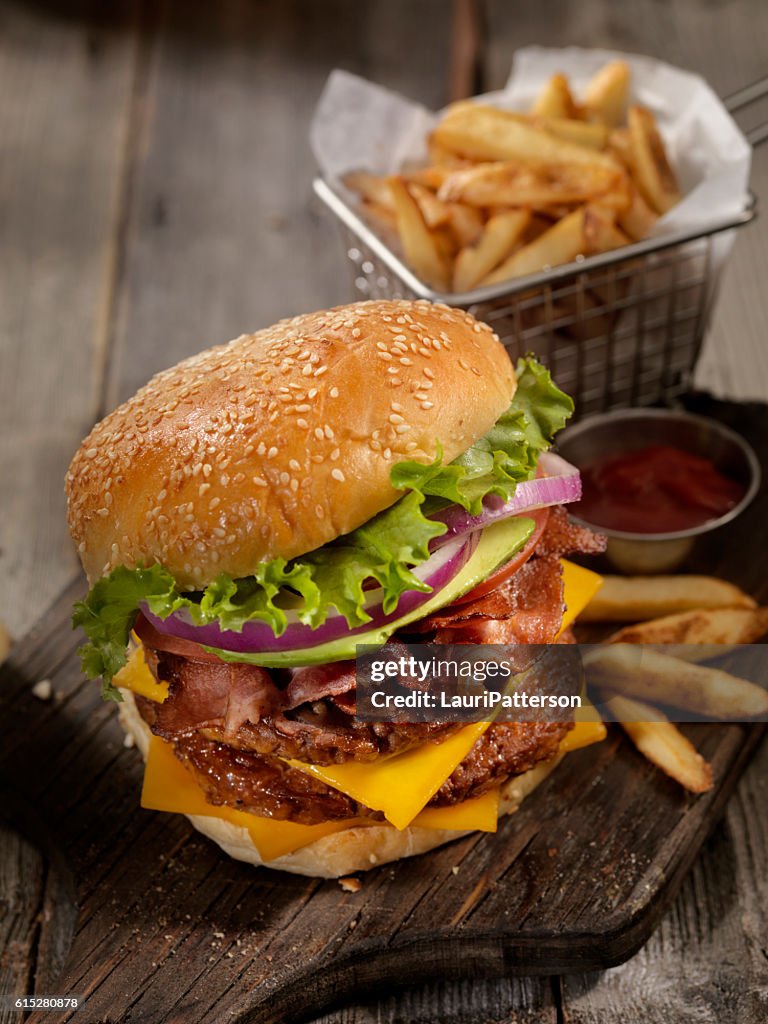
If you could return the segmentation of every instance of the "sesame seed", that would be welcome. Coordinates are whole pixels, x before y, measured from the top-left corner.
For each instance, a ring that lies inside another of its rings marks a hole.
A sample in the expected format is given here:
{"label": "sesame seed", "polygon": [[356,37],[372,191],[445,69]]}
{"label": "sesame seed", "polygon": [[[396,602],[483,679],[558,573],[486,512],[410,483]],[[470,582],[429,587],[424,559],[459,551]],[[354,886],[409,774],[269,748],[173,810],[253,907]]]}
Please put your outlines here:
{"label": "sesame seed", "polygon": [[302,370],[302,376],[308,376],[313,373],[313,368],[311,363],[306,363]]}
{"label": "sesame seed", "polygon": [[318,504],[315,507],[315,513],[318,519],[323,519],[325,516],[325,512],[322,506]]}
{"label": "sesame seed", "polygon": [[403,434],[410,431],[411,427],[407,424],[400,424],[394,428],[397,434]]}
{"label": "sesame seed", "polygon": [[395,402],[391,402],[391,409],[395,412],[397,413],[402,412],[402,407],[399,403]]}
{"label": "sesame seed", "polygon": [[433,380],[435,378],[435,374],[434,373],[429,367],[425,367],[423,371],[424,375]]}
{"label": "sesame seed", "polygon": [[295,459],[291,459],[289,462],[289,467],[293,470],[298,472],[301,468],[299,462]]}
{"label": "sesame seed", "polygon": [[335,386],[331,388],[329,393],[331,398],[337,398],[339,394],[339,389]]}
{"label": "sesame seed", "polygon": [[293,493],[297,492],[299,486],[299,482],[295,478],[290,480],[290,487]]}
{"label": "sesame seed", "polygon": [[212,486],[208,483],[204,483],[199,486],[198,492],[199,496],[203,496],[210,488]]}
{"label": "sesame seed", "polygon": [[324,429],[325,437],[330,440],[334,438],[334,432],[329,425],[325,425]]}
{"label": "sesame seed", "polygon": [[254,484],[264,487],[268,486],[267,481],[260,476],[254,476],[252,479]]}
{"label": "sesame seed", "polygon": [[267,452],[267,458],[270,459],[274,458],[278,454],[278,450],[276,446],[271,446]]}
{"label": "sesame seed", "polygon": [[305,413],[311,411],[311,406],[308,404],[296,405],[296,411],[300,413]]}
{"label": "sesame seed", "polygon": [[289,483],[290,477],[287,472],[284,471],[280,473],[279,480],[282,485],[285,486]]}
{"label": "sesame seed", "polygon": [[338,468],[334,468],[331,473],[331,476],[336,480],[340,482],[345,482],[345,477],[342,471]]}
{"label": "sesame seed", "polygon": [[340,455],[340,450],[337,446],[332,452],[330,456],[331,461],[337,461]]}
{"label": "sesame seed", "polygon": [[212,511],[219,506],[222,500],[218,497],[214,497],[211,501],[209,507]]}
{"label": "sesame seed", "polygon": [[302,418],[298,418],[300,419],[297,419],[297,425],[302,429],[306,429],[308,428],[308,424],[306,420]]}
{"label": "sesame seed", "polygon": [[318,368],[314,373],[314,377],[317,378],[321,376],[326,373],[328,368],[326,364]]}
{"label": "sesame seed", "polygon": [[386,361],[391,361],[393,357],[389,352],[381,351],[377,353],[378,357]]}
{"label": "sesame seed", "polygon": [[400,415],[396,413],[391,413],[388,418],[390,423],[395,424],[401,424],[404,422],[404,418]]}
{"label": "sesame seed", "polygon": [[324,433],[322,428],[318,427],[314,429],[314,434],[317,440],[324,440]]}
{"label": "sesame seed", "polygon": [[413,366],[413,361],[408,357],[401,357],[399,361],[401,365],[408,366]]}

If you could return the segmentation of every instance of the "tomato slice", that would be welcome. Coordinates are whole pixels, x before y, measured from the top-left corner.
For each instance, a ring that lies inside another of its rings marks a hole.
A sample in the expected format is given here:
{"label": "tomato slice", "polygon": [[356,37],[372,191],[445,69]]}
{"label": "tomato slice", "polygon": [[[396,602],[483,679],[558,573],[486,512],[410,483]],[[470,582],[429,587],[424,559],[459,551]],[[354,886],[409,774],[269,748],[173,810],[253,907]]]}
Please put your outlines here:
{"label": "tomato slice", "polygon": [[452,602],[451,606],[462,605],[486,595],[514,574],[532,555],[546,527],[551,509],[547,507],[526,513],[518,517],[532,519],[536,524],[533,532],[521,550],[491,576],[466,594]]}

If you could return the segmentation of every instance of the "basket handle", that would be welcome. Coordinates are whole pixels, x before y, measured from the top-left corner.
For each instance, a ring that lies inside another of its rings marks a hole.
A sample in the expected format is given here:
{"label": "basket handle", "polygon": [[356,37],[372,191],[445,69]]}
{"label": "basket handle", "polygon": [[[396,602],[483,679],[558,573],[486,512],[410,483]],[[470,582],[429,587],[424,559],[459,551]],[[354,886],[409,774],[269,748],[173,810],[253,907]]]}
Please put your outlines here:
{"label": "basket handle", "polygon": [[[723,99],[723,104],[728,111],[733,114],[742,110],[768,95],[768,75],[736,91]],[[768,140],[768,121],[745,133],[747,141],[753,148]]]}

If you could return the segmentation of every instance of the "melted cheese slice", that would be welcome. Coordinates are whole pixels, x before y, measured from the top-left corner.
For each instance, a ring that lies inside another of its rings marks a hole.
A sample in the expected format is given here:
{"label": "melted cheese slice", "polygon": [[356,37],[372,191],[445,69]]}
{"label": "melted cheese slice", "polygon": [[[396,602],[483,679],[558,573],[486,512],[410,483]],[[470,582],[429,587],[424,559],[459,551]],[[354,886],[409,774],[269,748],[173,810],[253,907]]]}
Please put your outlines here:
{"label": "melted cheese slice", "polygon": [[436,829],[479,831],[493,832],[497,831],[500,796],[500,789],[497,787],[477,797],[449,807],[425,807],[412,822],[413,826]]}
{"label": "melted cheese slice", "polygon": [[603,579],[600,575],[573,563],[565,559],[561,559],[565,609],[561,626],[558,636],[574,622],[577,617],[589,603],[603,584]]}
{"label": "melted cheese slice", "polygon": [[403,753],[378,758],[370,762],[348,762],[326,766],[314,765],[295,760],[287,762],[293,767],[312,775],[370,808],[383,812],[388,821],[401,830],[408,826],[467,755],[489,726],[490,722],[479,722],[467,725],[442,742],[429,741]]}
{"label": "melted cheese slice", "polygon": [[[189,815],[216,817],[248,830],[252,841],[265,861],[269,861],[303,847],[325,836],[357,826],[370,826],[370,821],[352,820],[306,825],[266,818],[232,808],[210,804],[194,775],[174,754],[172,744],[152,735],[147,757],[140,805],[145,808]],[[427,809],[417,816],[412,825],[430,829],[444,829],[460,831],[496,831],[500,790],[494,789],[483,795],[452,807]]]}
{"label": "melted cheese slice", "polygon": [[130,654],[126,665],[113,677],[113,684],[119,688],[127,689],[138,695],[162,704],[168,698],[169,688],[168,682],[157,682],[146,663],[143,645],[139,642],[137,647]]}
{"label": "melted cheese slice", "polygon": [[174,755],[172,744],[152,735],[147,758],[140,804],[145,808],[194,815],[216,817],[248,830],[255,846],[264,860],[271,860],[300,848],[324,836],[344,830],[352,825],[352,821],[326,822],[315,825],[305,825],[266,818],[228,807],[212,805],[207,800],[193,773]]}

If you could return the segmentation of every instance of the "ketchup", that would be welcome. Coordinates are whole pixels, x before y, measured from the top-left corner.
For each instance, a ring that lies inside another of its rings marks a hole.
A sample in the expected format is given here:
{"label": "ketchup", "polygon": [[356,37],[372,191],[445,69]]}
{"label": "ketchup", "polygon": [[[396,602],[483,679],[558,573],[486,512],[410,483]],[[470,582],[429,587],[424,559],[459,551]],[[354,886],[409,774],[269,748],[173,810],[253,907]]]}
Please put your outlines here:
{"label": "ketchup", "polygon": [[657,444],[621,454],[597,459],[581,467],[582,495],[577,514],[593,525],[634,533],[662,533],[686,530],[722,516],[737,504],[746,491],[742,485],[719,472],[711,461],[670,445]]}

